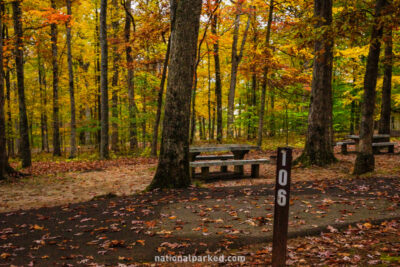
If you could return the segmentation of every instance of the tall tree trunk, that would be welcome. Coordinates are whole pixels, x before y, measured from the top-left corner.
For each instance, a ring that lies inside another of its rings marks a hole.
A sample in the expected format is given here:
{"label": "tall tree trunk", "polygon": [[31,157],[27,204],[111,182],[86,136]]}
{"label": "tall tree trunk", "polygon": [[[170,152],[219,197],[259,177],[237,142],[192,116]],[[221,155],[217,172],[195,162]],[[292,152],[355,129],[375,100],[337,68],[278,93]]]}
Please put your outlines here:
{"label": "tall tree trunk", "polygon": [[[112,48],[113,50],[113,65],[112,88],[112,123],[111,146],[112,151],[119,151],[119,145],[118,147],[119,142],[118,125],[118,90],[119,70],[119,66],[118,64],[120,60],[120,56],[117,49],[118,44],[114,43]],[[113,39],[116,40],[117,38],[117,32],[119,25],[119,19],[117,15],[117,10],[118,4],[117,0],[113,0],[112,2],[113,10],[113,16],[112,14],[113,19],[112,23],[113,33]]]}
{"label": "tall tree trunk", "polygon": [[269,135],[270,137],[274,137],[275,135],[275,110],[274,112],[275,104],[275,91],[273,87],[270,87],[269,91],[270,97],[270,107],[269,114],[270,112],[269,123]]}
{"label": "tall tree trunk", "polygon": [[158,93],[157,104],[157,109],[155,121],[153,128],[153,133],[151,149],[151,155],[153,156],[157,156],[158,137],[159,127],[161,116],[163,97],[164,88],[167,72],[169,59],[171,38],[169,36],[167,47],[167,49],[163,65],[162,75],[160,84],[160,88]]}
{"label": "tall tree trunk", "polygon": [[[76,115],[75,104],[74,87],[74,83],[73,64],[72,60],[71,37],[71,28],[70,21],[68,21],[67,25],[67,33],[66,37],[67,41],[68,66],[69,78],[69,85],[70,103],[71,121],[70,144],[70,158],[76,158]],[[67,8],[67,14],[71,16],[72,15],[71,6],[71,0],[66,0]]]}
{"label": "tall tree trunk", "polygon": [[301,156],[296,160],[304,165],[316,165],[323,166],[331,163],[336,160],[333,153],[332,141],[332,71],[333,55],[332,51],[333,43],[333,38],[330,29],[332,22],[332,0],[314,0],[314,15],[318,21],[316,22],[315,29],[323,31],[320,37],[315,42],[314,48],[315,54],[313,72],[312,87],[308,121],[308,130],[305,147]]}
{"label": "tall tree trunk", "polygon": [[15,153],[14,148],[13,126],[12,124],[11,105],[11,86],[10,75],[10,71],[11,70],[7,69],[6,74],[6,80],[5,78],[6,84],[6,89],[7,109],[7,128],[6,126],[7,132],[7,137],[8,135],[7,141],[8,155],[9,157],[13,157]]}
{"label": "tall tree trunk", "polygon": [[171,39],[171,62],[169,67],[169,71],[163,125],[161,149],[156,173],[152,182],[149,187],[150,189],[159,188],[172,188],[185,187],[189,186],[191,181],[189,170],[189,135],[190,113],[190,101],[196,57],[197,43],[202,0],[171,0],[171,16],[175,18],[175,24]]}
{"label": "tall tree trunk", "polygon": [[108,147],[109,143],[108,138],[109,140],[109,117],[108,110],[109,112],[108,99],[108,54],[107,31],[107,0],[101,0],[100,9],[100,38],[101,60],[101,73],[100,77],[101,99],[101,131],[100,154],[100,159],[109,159],[109,152]]}
{"label": "tall tree trunk", "polygon": [[355,134],[354,119],[355,113],[355,109],[356,103],[355,105],[355,101],[354,99],[351,103],[351,107],[350,120],[350,135],[351,135]]}
{"label": "tall tree trunk", "polygon": [[382,91],[382,95],[381,116],[379,126],[379,134],[390,134],[390,127],[391,105],[391,88],[392,72],[393,56],[392,49],[393,45],[392,40],[392,30],[388,27],[387,31],[384,37],[385,47],[384,71]]}
{"label": "tall tree trunk", "polygon": [[238,68],[243,55],[244,46],[246,41],[248,31],[250,23],[250,16],[248,16],[247,24],[243,34],[241,45],[239,51],[238,55],[238,48],[237,48],[239,36],[240,18],[242,10],[242,2],[238,2],[236,11],[237,13],[235,20],[234,26],[232,47],[231,54],[231,75],[229,92],[228,99],[228,110],[227,127],[227,131],[228,137],[233,138],[234,108],[235,93]]}
{"label": "tall tree trunk", "polygon": [[31,155],[28,130],[29,131],[25,100],[24,82],[23,51],[23,44],[22,40],[23,36],[22,23],[22,13],[20,5],[21,1],[12,1],[13,12],[14,30],[16,37],[15,52],[15,56],[17,79],[18,94],[19,110],[19,125],[20,141],[19,152],[22,159],[22,167],[25,168],[31,166]]}
{"label": "tall tree trunk", "polygon": [[[260,105],[259,119],[258,126],[258,130],[257,145],[260,146],[262,145],[263,132],[264,124],[265,104],[266,94],[267,82],[268,70],[268,66],[266,65],[264,66],[263,75],[262,86],[261,90],[262,90],[261,94]],[[270,0],[269,10],[269,14],[267,28],[266,39],[265,43],[267,48],[269,48],[271,27],[273,16],[274,0]]]}
{"label": "tall tree trunk", "polygon": [[[100,71],[100,39],[99,26],[100,22],[99,21],[98,0],[95,0],[95,19],[96,23],[95,30],[95,66],[94,70],[95,78],[95,84],[97,89],[98,87],[97,98],[97,102],[95,105],[95,110],[97,110],[93,112],[93,117],[95,117],[97,111],[98,125],[98,130],[96,134],[96,141],[97,141],[96,145],[98,145],[99,152],[100,154],[101,132],[101,89],[100,82],[101,84]],[[97,108],[96,106],[97,103]]]}
{"label": "tall tree trunk", "polygon": [[[213,48],[215,67],[215,95],[217,108],[216,116],[217,114],[217,142],[220,143],[222,142],[223,133],[222,128],[222,90],[221,73],[220,69],[219,48],[219,44],[218,37],[213,44]],[[217,36],[217,31],[218,15],[219,14],[215,13],[212,19],[211,24],[211,31],[214,36]]]}
{"label": "tall tree trunk", "polygon": [[375,105],[376,91],[376,86],[378,70],[379,57],[381,45],[381,39],[383,31],[383,27],[380,22],[382,10],[387,4],[387,0],[376,0],[374,24],[373,23],[368,57],[366,71],[364,79],[364,93],[362,107],[362,116],[360,132],[360,137],[359,148],[354,168],[354,174],[362,174],[374,170],[374,158],[372,146],[373,134],[374,129],[373,126],[373,117]]}
{"label": "tall tree trunk", "polygon": [[129,43],[130,41],[130,37],[131,25],[135,22],[131,20],[134,18],[130,16],[131,1],[127,0],[125,4],[125,24],[124,33],[126,45],[126,49],[125,51],[128,70],[127,73],[127,83],[129,103],[129,136],[130,150],[134,150],[138,148],[137,129],[136,115],[137,111],[135,100],[134,83],[133,84],[134,72],[133,65],[132,48]]}
{"label": "tall tree trunk", "polygon": [[[59,127],[60,127],[59,118],[59,114],[58,83],[59,79],[58,66],[58,61],[57,34],[58,36],[57,24],[53,23],[51,25],[51,45],[52,49],[53,83],[53,156],[61,156],[60,132]],[[55,0],[51,0],[51,8],[56,10]]]}
{"label": "tall tree trunk", "polygon": [[[3,12],[0,13],[0,180],[6,179],[8,160],[7,152],[6,135],[6,127],[5,112],[4,108],[5,104],[4,85],[3,59]],[[2,12],[4,5],[1,1],[1,6],[0,8]]]}
{"label": "tall tree trunk", "polygon": [[210,68],[211,64],[210,54],[211,52],[208,46],[207,44],[207,48],[208,54],[207,53],[208,58],[207,63],[208,81],[208,137],[210,141],[212,139],[211,128],[211,119],[212,121],[211,114],[211,66]]}

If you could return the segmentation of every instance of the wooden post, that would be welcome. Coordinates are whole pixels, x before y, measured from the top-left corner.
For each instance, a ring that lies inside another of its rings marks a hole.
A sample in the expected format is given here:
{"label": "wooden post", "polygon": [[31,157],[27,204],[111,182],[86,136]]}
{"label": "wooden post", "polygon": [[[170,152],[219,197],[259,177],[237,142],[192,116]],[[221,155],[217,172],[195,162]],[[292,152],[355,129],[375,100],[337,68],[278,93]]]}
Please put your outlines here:
{"label": "wooden post", "polygon": [[272,261],[272,267],[285,266],[286,264],[286,251],[288,227],[288,223],[290,192],[292,153],[292,149],[288,147],[278,147],[276,179],[275,198],[274,219],[273,238]]}

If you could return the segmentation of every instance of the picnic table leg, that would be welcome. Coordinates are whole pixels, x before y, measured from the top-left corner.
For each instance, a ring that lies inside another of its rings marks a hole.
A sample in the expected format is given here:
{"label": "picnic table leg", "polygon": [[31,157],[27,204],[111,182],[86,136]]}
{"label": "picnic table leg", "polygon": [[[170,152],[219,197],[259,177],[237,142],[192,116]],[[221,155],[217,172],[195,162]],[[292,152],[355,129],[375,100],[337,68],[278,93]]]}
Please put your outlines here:
{"label": "picnic table leg", "polygon": [[347,154],[347,144],[342,144],[341,147],[341,153],[343,154]]}
{"label": "picnic table leg", "polygon": [[388,145],[388,153],[394,153],[394,145],[390,145],[389,147]]}
{"label": "picnic table leg", "polygon": [[[234,159],[237,160],[243,159],[245,155],[246,154],[250,151],[248,150],[242,150],[238,151],[232,151],[234,155]],[[238,166],[234,166],[234,173],[240,175],[241,177],[244,173],[243,165],[236,165]]]}

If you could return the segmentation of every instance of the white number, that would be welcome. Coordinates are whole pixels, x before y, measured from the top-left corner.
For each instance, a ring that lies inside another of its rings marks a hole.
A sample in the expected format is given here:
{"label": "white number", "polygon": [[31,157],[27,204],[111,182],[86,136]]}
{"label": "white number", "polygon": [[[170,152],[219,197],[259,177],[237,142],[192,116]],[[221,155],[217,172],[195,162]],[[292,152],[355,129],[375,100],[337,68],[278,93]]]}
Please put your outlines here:
{"label": "white number", "polygon": [[286,150],[281,150],[282,156],[282,166],[286,166]]}
{"label": "white number", "polygon": [[285,206],[287,201],[286,200],[286,191],[283,189],[279,189],[277,193],[277,201],[278,205],[283,207],[284,206]]}
{"label": "white number", "polygon": [[286,170],[285,169],[281,169],[280,171],[279,169],[279,174],[278,181],[281,186],[286,186],[287,184],[287,178],[288,174]]}

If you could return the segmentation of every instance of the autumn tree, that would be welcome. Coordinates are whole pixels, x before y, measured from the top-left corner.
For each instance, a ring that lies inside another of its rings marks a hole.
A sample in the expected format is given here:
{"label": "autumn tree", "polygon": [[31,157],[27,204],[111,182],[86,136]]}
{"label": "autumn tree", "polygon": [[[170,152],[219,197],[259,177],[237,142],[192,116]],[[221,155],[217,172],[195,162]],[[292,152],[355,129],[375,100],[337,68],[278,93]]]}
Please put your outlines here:
{"label": "autumn tree", "polygon": [[305,147],[301,156],[296,160],[304,165],[316,165],[323,166],[331,163],[335,161],[332,143],[333,139],[332,136],[333,132],[332,127],[332,89],[333,39],[331,30],[332,16],[332,0],[314,0],[314,14],[316,21],[315,29],[317,38],[314,47],[314,61],[310,105],[308,119],[308,129]]}
{"label": "autumn tree", "polygon": [[[4,108],[5,104],[4,85],[4,81],[3,62],[3,20],[1,12],[0,15],[0,180],[5,179],[7,173],[6,169],[8,162],[7,150],[6,143],[6,127],[5,112]],[[2,0],[0,3],[0,11],[2,10],[4,5]]]}
{"label": "autumn tree", "polygon": [[217,109],[216,107],[217,125],[217,138],[218,144],[222,142],[223,133],[222,124],[222,93],[221,70],[220,65],[219,48],[218,31],[217,33],[218,25],[218,9],[221,2],[217,0],[215,4],[216,5],[215,9],[215,13],[211,21],[211,32],[216,38],[213,44],[213,49],[215,76],[215,94]]}
{"label": "autumn tree", "polygon": [[31,166],[31,155],[29,137],[29,129],[27,116],[26,109],[25,97],[24,76],[23,42],[22,16],[21,5],[21,1],[13,1],[12,4],[13,14],[14,30],[16,38],[15,45],[15,62],[17,78],[18,97],[19,111],[19,123],[20,143],[19,152],[22,159],[22,167],[25,168]]}
{"label": "autumn tree", "polygon": [[176,1],[171,1],[171,17],[175,19],[174,29],[171,34],[171,54],[164,114],[161,149],[156,173],[149,187],[150,189],[161,188],[171,188],[186,187],[190,185],[189,164],[189,133],[190,111],[190,102],[196,56],[198,34],[202,0],[193,1],[185,0]]}
{"label": "autumn tree", "polygon": [[109,158],[108,142],[109,136],[109,119],[108,121],[109,116],[108,111],[109,111],[108,100],[108,54],[107,31],[107,0],[101,0],[100,7],[100,38],[101,60],[101,68],[100,66],[101,73],[100,78],[101,100],[101,127],[100,158],[105,159]]}
{"label": "autumn tree", "polygon": [[236,84],[238,68],[243,56],[244,47],[246,42],[248,32],[250,24],[250,14],[248,17],[246,27],[243,34],[242,40],[238,51],[239,34],[240,20],[241,15],[244,13],[243,8],[243,1],[238,1],[236,5],[236,14],[234,23],[233,38],[231,53],[231,75],[229,91],[228,98],[228,110],[227,129],[228,137],[233,138],[233,133],[234,111],[234,104],[235,98]]}
{"label": "autumn tree", "polygon": [[[68,69],[69,77],[69,85],[70,101],[71,123],[70,146],[70,158],[74,158],[76,155],[76,123],[75,100],[74,87],[74,83],[73,64],[72,59],[71,36],[71,16],[66,26],[67,30],[67,36],[66,34],[67,44]],[[67,10],[67,15],[72,16],[71,5],[71,0],[66,0]]]}
{"label": "autumn tree", "polygon": [[379,125],[379,134],[390,134],[390,128],[391,106],[391,98],[392,76],[393,52],[392,53],[393,48],[392,37],[392,30],[390,27],[386,27],[386,32],[384,36],[385,49],[384,54],[385,54],[384,63],[384,73],[382,89],[382,94],[381,115]]}
{"label": "autumn tree", "polygon": [[128,71],[127,69],[127,84],[128,92],[129,114],[129,142],[131,150],[137,149],[138,145],[137,132],[137,122],[136,124],[137,111],[135,99],[135,94],[133,81],[134,75],[132,49],[130,42],[131,31],[131,27],[134,26],[134,20],[131,14],[131,2],[132,1],[128,0],[122,4],[124,4],[125,12],[125,21],[124,32],[125,44],[126,46],[125,51]]}
{"label": "autumn tree", "polygon": [[383,10],[387,4],[387,0],[377,0],[375,7],[374,22],[373,22],[366,70],[364,78],[364,93],[362,105],[362,115],[360,131],[360,136],[359,147],[354,168],[354,174],[362,174],[368,172],[373,171],[375,163],[372,146],[373,134],[374,130],[373,125],[374,119],[373,119],[375,104],[379,57],[381,45],[381,38],[383,33],[382,16]]}
{"label": "autumn tree", "polygon": [[[263,79],[261,88],[262,92],[261,91],[260,108],[259,119],[258,128],[257,145],[260,146],[262,145],[263,132],[264,128],[264,120],[265,108],[266,90],[267,86],[268,70],[268,65],[265,65],[263,71]],[[267,48],[268,48],[270,42],[271,26],[273,17],[274,1],[275,0],[270,0],[269,9],[268,21],[267,28],[265,43]]]}

